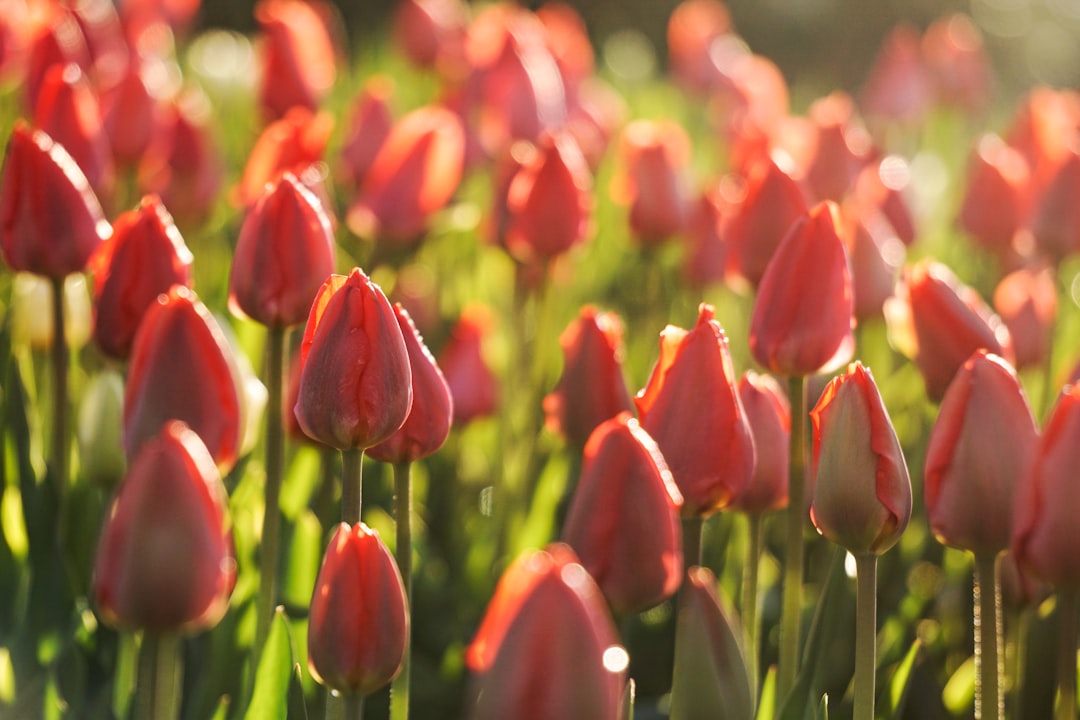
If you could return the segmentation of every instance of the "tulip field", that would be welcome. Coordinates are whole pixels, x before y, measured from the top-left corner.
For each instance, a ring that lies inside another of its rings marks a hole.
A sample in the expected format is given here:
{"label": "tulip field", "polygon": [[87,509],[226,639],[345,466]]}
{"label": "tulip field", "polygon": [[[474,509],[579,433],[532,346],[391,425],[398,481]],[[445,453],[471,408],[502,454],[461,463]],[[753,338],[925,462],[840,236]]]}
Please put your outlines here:
{"label": "tulip field", "polygon": [[984,8],[889,29],[854,87],[784,70],[740,35],[739,15],[720,0],[673,0],[660,46],[633,29],[600,38],[570,4],[400,0],[379,29],[358,35],[335,6],[321,0],[257,0],[250,34],[212,26],[198,0],[0,0],[0,720],[359,720],[573,720],[1076,719],[1080,568],[1080,91],[1003,77],[992,40],[1006,35]]}

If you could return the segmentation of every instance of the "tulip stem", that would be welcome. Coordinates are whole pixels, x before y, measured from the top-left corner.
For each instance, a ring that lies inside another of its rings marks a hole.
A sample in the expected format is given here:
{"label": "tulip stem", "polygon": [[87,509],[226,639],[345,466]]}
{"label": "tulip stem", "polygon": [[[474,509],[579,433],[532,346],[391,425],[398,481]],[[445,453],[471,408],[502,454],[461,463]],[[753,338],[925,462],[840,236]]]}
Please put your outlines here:
{"label": "tulip stem", "polygon": [[351,526],[360,522],[361,516],[362,494],[362,471],[363,449],[358,449],[342,450],[343,466],[341,512],[341,520]]}
{"label": "tulip stem", "polygon": [[762,515],[750,512],[746,517],[748,521],[748,541],[746,558],[743,570],[742,591],[742,604],[741,608],[746,644],[746,657],[751,689],[752,706],[756,707],[758,687],[758,658],[759,626],[757,613],[760,557],[762,544]]}
{"label": "tulip stem", "polygon": [[179,662],[180,638],[176,633],[145,631],[140,648],[135,704],[135,719],[140,720],[175,720],[179,715],[179,694],[181,666]]}
{"label": "tulip stem", "polygon": [[268,394],[265,435],[265,501],[261,543],[259,556],[260,578],[254,649],[254,662],[256,666],[270,629],[277,596],[277,573],[281,519],[279,502],[284,462],[284,443],[281,410],[284,372],[285,330],[281,327],[269,327],[267,338],[267,384]]}
{"label": "tulip stem", "polygon": [[682,518],[684,568],[684,577],[691,567],[702,565],[702,546],[703,518],[696,516]]}
{"label": "tulip stem", "polygon": [[[64,305],[64,278],[54,278],[51,283],[52,293],[52,305],[53,335],[51,349],[51,361],[53,373],[53,403],[51,459],[50,464],[57,494],[58,506],[63,512],[68,481],[69,442],[68,433],[68,387],[69,351],[66,341],[66,335]],[[64,522],[62,514],[60,525]]]}
{"label": "tulip stem", "polygon": [[877,555],[870,553],[856,555],[857,592],[856,597],[856,634],[853,720],[874,720],[875,689],[876,677],[876,591]]}
{"label": "tulip stem", "polygon": [[791,418],[789,449],[789,501],[786,513],[786,539],[777,688],[777,707],[781,707],[794,686],[799,664],[800,622],[801,615],[804,544],[803,538],[805,498],[807,392],[806,377],[791,377],[788,384]]}
{"label": "tulip stem", "polygon": [[[411,610],[412,604],[412,530],[411,521],[412,505],[411,482],[411,463],[407,461],[393,464],[395,489],[396,535],[395,555],[403,581],[407,605]],[[392,720],[407,720],[409,714],[411,637],[405,648],[400,672],[391,685],[391,705],[390,716]]]}
{"label": "tulip stem", "polygon": [[1058,592],[1058,628],[1059,642],[1058,669],[1058,702],[1055,720],[1077,720],[1077,648],[1076,644],[1077,626],[1077,590],[1062,587]]}
{"label": "tulip stem", "polygon": [[344,696],[344,720],[362,720],[364,714],[365,696],[358,693],[349,693]]}
{"label": "tulip stem", "polygon": [[976,680],[975,715],[976,720],[998,720],[1004,716],[1003,696],[1000,690],[1002,669],[1000,653],[1002,628],[1001,621],[1000,579],[996,554],[976,553],[975,558],[974,608]]}

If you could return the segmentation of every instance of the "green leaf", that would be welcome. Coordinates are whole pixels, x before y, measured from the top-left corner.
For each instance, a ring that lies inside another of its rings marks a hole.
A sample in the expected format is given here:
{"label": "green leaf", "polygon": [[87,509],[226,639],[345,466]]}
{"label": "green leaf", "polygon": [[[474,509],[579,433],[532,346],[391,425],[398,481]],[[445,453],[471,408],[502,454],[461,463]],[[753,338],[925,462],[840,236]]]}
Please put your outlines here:
{"label": "green leaf", "polygon": [[900,716],[908,694],[913,669],[922,649],[922,641],[916,638],[904,658],[898,666],[891,679],[889,692],[890,706],[894,717]]}
{"label": "green leaf", "polygon": [[288,709],[287,714],[288,720],[307,720],[307,712],[304,693],[302,673],[301,667],[299,663],[294,663],[290,677],[288,700]]}
{"label": "green leaf", "polygon": [[822,695],[822,697],[816,711],[815,716],[816,720],[828,720],[828,693]]}
{"label": "green leaf", "polygon": [[773,720],[776,713],[776,666],[774,665],[769,667],[768,671],[765,677],[761,690],[756,718],[759,720]]}
{"label": "green leaf", "polygon": [[285,568],[282,578],[280,596],[287,607],[306,609],[310,602],[320,565],[323,548],[323,530],[317,517],[310,510],[305,510],[300,513],[291,529],[288,554],[285,559]]}
{"label": "green leaf", "polygon": [[636,697],[636,687],[634,679],[630,677],[624,690],[622,706],[623,710],[622,720],[633,720],[634,716]]}
{"label": "green leaf", "polygon": [[279,606],[272,621],[270,632],[258,663],[252,700],[245,715],[245,720],[287,720],[288,716],[290,686],[292,679],[294,662],[287,620],[283,608]]}
{"label": "green leaf", "polygon": [[957,715],[970,711],[974,704],[976,675],[975,668],[975,659],[973,655],[959,666],[947,682],[942,694],[942,702],[952,714]]}

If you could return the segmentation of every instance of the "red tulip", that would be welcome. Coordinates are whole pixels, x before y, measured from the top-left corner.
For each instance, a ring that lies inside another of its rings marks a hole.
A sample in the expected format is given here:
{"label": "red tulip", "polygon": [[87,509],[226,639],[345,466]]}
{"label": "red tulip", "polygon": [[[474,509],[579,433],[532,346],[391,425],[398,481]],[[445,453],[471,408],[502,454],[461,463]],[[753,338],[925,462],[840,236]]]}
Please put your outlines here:
{"label": "red tulip", "polygon": [[85,72],[91,68],[91,59],[85,38],[73,12],[69,8],[58,2],[40,3],[38,8],[30,11],[28,21],[22,31],[27,33],[29,50],[23,83],[27,108],[35,108],[47,73],[54,66],[66,66],[73,63]]}
{"label": "red tulip", "polygon": [[925,473],[925,498],[931,530],[942,543],[979,554],[996,555],[1009,546],[1015,493],[1025,477],[1038,439],[1038,431],[1027,400],[1014,370],[1001,358],[980,349],[968,359],[957,373],[945,396],[929,439]]}
{"label": "red tulip", "polygon": [[287,327],[304,322],[324,280],[334,270],[334,240],[330,221],[320,201],[290,173],[286,172],[278,180],[267,186],[263,194],[248,213],[240,230],[230,276],[230,303],[257,322],[274,327]]}
{"label": "red tulip", "polygon": [[789,454],[783,451],[789,444],[791,417],[790,404],[782,388],[772,376],[747,371],[739,381],[738,391],[752,435],[755,447],[760,449],[757,455],[752,479],[743,492],[734,499],[732,509],[749,514],[763,514],[786,507],[788,500]]}
{"label": "red tulip", "polygon": [[646,246],[654,245],[682,232],[686,224],[690,207],[688,180],[690,153],[689,139],[682,127],[672,122],[659,122],[637,120],[625,128],[621,136],[619,150],[624,172],[613,184],[612,193],[617,203],[630,206],[629,221],[631,231],[637,240]]}
{"label": "red tulip", "polygon": [[405,245],[412,245],[427,232],[431,216],[447,204],[458,187],[464,167],[464,133],[460,120],[451,112],[443,108],[428,106],[414,111],[398,122],[384,142],[367,173],[355,199],[349,209],[346,221],[350,229],[358,235]]}
{"label": "red tulip", "polygon": [[393,128],[393,117],[389,103],[392,98],[394,85],[388,77],[376,76],[369,79],[353,103],[352,113],[341,154],[341,176],[355,187],[359,187],[363,182],[377,155]]}
{"label": "red tulip", "polygon": [[922,40],[922,54],[936,90],[938,103],[973,112],[985,109],[991,97],[991,68],[979,30],[968,16],[957,13],[936,19],[924,32]]}
{"label": "red tulip", "polygon": [[584,462],[562,534],[562,540],[574,549],[585,568],[596,581],[614,612],[621,615],[641,612],[672,596],[681,583],[683,567],[679,515],[682,499],[656,443],[626,411],[598,425],[584,447]]}
{"label": "red tulip", "polygon": [[752,476],[755,459],[753,439],[735,385],[735,377],[726,336],[716,320],[712,306],[702,303],[697,323],[690,331],[670,325],[660,334],[660,356],[645,387],[635,399],[643,428],[657,441],[684,499],[683,516],[704,517],[727,506],[745,489]]}
{"label": "red tulip", "polygon": [[123,74],[115,84],[103,90],[101,98],[102,123],[115,161],[119,164],[129,166],[136,165],[151,144],[162,123],[161,97],[165,92],[156,76],[161,74],[159,64],[136,53],[131,53]]}
{"label": "red tulip", "polygon": [[837,91],[814,102],[808,112],[813,128],[813,156],[806,170],[806,183],[817,199],[840,202],[849,194],[860,172],[868,163],[874,150],[869,134],[857,114],[853,100],[845,93]]}
{"label": "red tulip", "polygon": [[295,412],[302,429],[313,439],[341,450],[368,448],[388,438],[404,424],[412,404],[412,384],[408,352],[394,311],[380,288],[357,267],[348,276],[332,275],[326,280],[312,304],[301,347],[303,369]]}
{"label": "red tulip", "polygon": [[1075,153],[1072,139],[1080,126],[1080,94],[1071,90],[1057,90],[1046,87],[1037,87],[1031,91],[1018,107],[1011,126],[1005,136],[1005,144],[1018,150],[1027,162],[1030,171],[1033,193],[1037,196],[1047,187],[1065,159]]}
{"label": "red tulip", "polygon": [[875,211],[868,216],[851,218],[848,223],[848,251],[854,296],[853,311],[857,322],[882,317],[884,304],[894,295],[898,276],[905,257],[905,247],[894,231],[892,226],[881,212]]}
{"label": "red tulip", "polygon": [[1022,267],[1006,275],[996,287],[993,298],[993,305],[1008,329],[1013,345],[1017,370],[1041,364],[1051,349],[1051,337],[1058,306],[1057,286],[1055,273],[1049,268]]}
{"label": "red tulip", "polygon": [[524,162],[509,184],[506,201],[507,214],[504,241],[509,252],[519,263],[549,262],[584,241],[591,231],[592,177],[584,157],[572,136],[565,133],[542,136],[537,148]]}
{"label": "red tulip", "polygon": [[476,636],[466,652],[466,665],[475,676],[476,702],[468,715],[475,720],[511,718],[522,720],[594,720],[618,717],[628,656],[618,644],[618,637],[599,589],[568,546],[555,543],[543,551],[534,551],[519,558],[503,574]]}
{"label": "red tulip", "polygon": [[333,86],[336,78],[336,58],[329,26],[334,10],[329,4],[310,0],[261,0],[254,8],[255,18],[263,33],[261,80],[259,90],[259,101],[266,117],[273,119],[282,118],[292,107],[299,106],[314,112]]}
{"label": "red tulip", "polygon": [[90,60],[88,75],[94,79],[96,88],[106,87],[117,81],[126,67],[129,50],[115,5],[111,0],[83,0],[70,5],[73,14],[86,42]]}
{"label": "red tulip", "polygon": [[829,200],[817,205],[795,224],[776,252],[761,281],[751,320],[749,345],[754,358],[772,372],[784,376],[803,376],[832,371],[850,359],[854,350],[853,323],[853,289],[844,241],[839,235],[840,221],[838,207]]}
{"label": "red tulip", "polygon": [[1012,550],[1021,569],[1029,569],[1037,576],[1059,588],[1080,588],[1080,555],[1076,552],[1080,538],[1080,523],[1075,522],[1080,510],[1075,486],[1076,468],[1080,466],[1080,443],[1075,442],[1080,433],[1080,385],[1071,385],[1064,388],[1053,410],[1035,450],[1029,473],[1017,492]]}
{"label": "red tulip", "polygon": [[484,357],[483,345],[491,331],[495,319],[485,307],[471,304],[464,309],[438,359],[453,398],[454,425],[465,425],[475,419],[492,415],[498,410],[499,390],[498,380]]}
{"label": "red tulip", "polygon": [[811,513],[814,524],[825,537],[854,554],[882,554],[898,541],[909,521],[912,507],[912,491],[906,463],[892,424],[870,371],[857,362],[850,365],[846,373],[833,379],[810,414],[813,431],[813,453],[816,476]]}
{"label": "red tulip", "polygon": [[697,95],[705,96],[723,81],[713,53],[717,40],[732,33],[731,16],[725,4],[716,0],[686,0],[676,5],[669,18],[666,31],[669,59],[669,68],[677,83],[686,90]]}
{"label": "red tulip", "polygon": [[253,205],[263,191],[265,185],[274,180],[283,172],[292,172],[310,186],[308,179],[313,174],[308,170],[312,165],[322,161],[328,139],[333,126],[333,117],[324,113],[314,114],[304,107],[292,107],[282,118],[271,123],[263,130],[249,156],[236,191],[238,202],[247,207]]}
{"label": "red tulip", "polygon": [[151,195],[143,198],[137,208],[122,214],[113,225],[112,234],[93,259],[95,324],[94,337],[104,354],[119,359],[126,359],[131,353],[136,331],[151,304],[174,285],[190,286],[192,282],[191,269],[193,258],[171,217],[159,199]]}
{"label": "red tulip", "polygon": [[125,392],[124,417],[124,446],[129,458],[135,457],[141,447],[172,419],[183,420],[202,439],[220,469],[227,471],[235,463],[241,439],[242,404],[237,387],[238,369],[231,349],[220,328],[208,310],[190,289],[175,285],[168,293],[160,295],[148,308],[134,338]]}
{"label": "red tulip", "polygon": [[9,139],[0,179],[0,248],[7,263],[13,270],[30,272],[56,279],[84,270],[90,258],[110,231],[99,204],[84,175],[64,148],[42,131],[33,128],[20,120],[16,124]]}
{"label": "red tulip", "polygon": [[978,244],[1004,258],[1008,258],[1016,253],[1014,244],[1019,232],[1026,228],[1030,211],[1031,198],[1030,175],[1028,165],[1021,153],[1007,145],[996,135],[983,135],[970,162],[967,175],[969,179],[959,218],[959,224]]}
{"label": "red tulip", "polygon": [[409,611],[402,578],[393,557],[376,532],[362,523],[351,526],[341,522],[327,548],[312,597],[308,622],[308,644],[309,666],[313,676],[323,684],[339,693],[369,695],[392,681],[400,670],[407,646],[410,627]]}
{"label": "red tulip", "polygon": [[626,386],[621,364],[622,354],[622,325],[617,315],[597,310],[591,306],[584,306],[580,311],[578,319],[569,325],[559,338],[564,356],[564,368],[558,386],[542,401],[548,427],[564,436],[574,448],[583,448],[594,430],[604,421],[633,408]]}
{"label": "red tulip", "polygon": [[1066,156],[1037,201],[1032,228],[1038,250],[1056,266],[1066,257],[1080,252],[1080,208],[1074,200],[1080,192],[1080,153],[1072,152]]}
{"label": "red tulip", "polygon": [[129,37],[137,37],[143,29],[164,23],[176,34],[183,36],[194,22],[201,5],[201,0],[119,0],[119,10]]}
{"label": "red tulip", "polygon": [[378,460],[393,463],[412,462],[430,455],[440,448],[448,437],[453,417],[453,402],[450,389],[438,365],[428,349],[405,308],[396,303],[394,312],[405,342],[411,370],[413,402],[408,417],[400,429],[383,442],[368,449],[368,455]]}
{"label": "red tulip", "polygon": [[465,51],[465,40],[468,23],[468,6],[460,0],[405,0],[398,4],[395,12],[392,31],[395,45],[410,62],[417,67],[436,70],[441,76],[453,80],[459,79],[466,72]]}
{"label": "red tulip", "polygon": [[148,439],[133,460],[103,525],[95,566],[93,589],[95,602],[103,619],[113,626],[158,632],[179,630],[195,632],[215,626],[225,613],[236,576],[236,566],[227,516],[228,500],[218,471],[203,442],[182,422],[173,420],[163,425],[158,433]]}
{"label": "red tulip", "polygon": [[683,277],[694,287],[701,288],[723,281],[726,274],[727,250],[725,231],[733,209],[730,196],[731,182],[721,181],[720,187],[704,190],[691,208],[685,234],[688,246],[683,265]]}
{"label": "red tulip", "polygon": [[545,43],[555,60],[564,86],[568,106],[572,104],[572,98],[576,97],[582,83],[595,73],[595,55],[585,22],[576,9],[572,5],[556,0],[542,4],[534,13],[543,25]]}
{"label": "red tulip", "polygon": [[899,24],[887,35],[871,68],[863,90],[860,104],[867,116],[871,116],[911,123],[920,120],[929,109],[933,94],[932,80],[923,61],[920,45],[922,41],[917,30],[910,25]]}
{"label": "red tulip", "polygon": [[878,163],[866,166],[860,173],[856,180],[853,194],[855,203],[863,215],[880,212],[890,224],[895,235],[908,247],[916,240],[916,229],[912,212],[906,196],[911,190],[912,173],[906,160],[897,155],[888,155]]}

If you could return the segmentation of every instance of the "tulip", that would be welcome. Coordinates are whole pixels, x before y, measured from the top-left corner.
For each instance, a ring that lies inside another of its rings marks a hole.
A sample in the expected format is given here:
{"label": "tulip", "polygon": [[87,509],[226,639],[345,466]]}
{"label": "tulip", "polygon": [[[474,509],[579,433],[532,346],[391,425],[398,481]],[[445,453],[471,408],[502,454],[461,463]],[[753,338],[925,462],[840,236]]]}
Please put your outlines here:
{"label": "tulip", "polygon": [[475,700],[468,717],[478,720],[513,717],[522,720],[594,720],[618,717],[628,656],[618,642],[616,631],[604,603],[600,590],[568,546],[555,543],[543,551],[533,551],[519,558],[504,572],[476,636],[465,653],[466,667],[474,674]]}
{"label": "tulip", "polygon": [[334,243],[331,223],[320,201],[292,174],[287,172],[268,186],[249,212],[240,230],[230,276],[230,304],[251,318],[267,326],[286,327],[301,323],[307,318],[312,302],[326,277],[332,273],[334,264]]}
{"label": "tulip", "polygon": [[457,189],[464,167],[464,133],[460,120],[448,110],[430,105],[414,111],[400,120],[387,137],[375,158],[348,212],[346,222],[349,228],[358,235],[411,247],[427,232],[432,214],[443,208]]}
{"label": "tulip", "polygon": [[137,37],[142,29],[165,23],[175,34],[182,36],[189,30],[199,12],[201,0],[119,0],[119,10],[129,37]]}
{"label": "tulip", "polygon": [[969,181],[959,216],[959,224],[979,244],[1007,259],[1016,253],[1014,245],[1018,233],[1026,227],[1030,208],[1030,175],[1028,165],[1021,153],[1007,145],[995,135],[985,135],[980,140],[971,160],[967,175]]}
{"label": "tulip", "polygon": [[622,369],[622,325],[616,314],[599,311],[591,306],[583,306],[577,319],[559,336],[564,358],[563,373],[556,387],[543,401],[547,426],[564,437],[575,448],[583,448],[592,433],[602,422],[632,408]]}
{"label": "tulip", "polygon": [[129,49],[115,5],[111,0],[86,0],[70,6],[75,19],[85,39],[90,60],[87,74],[94,79],[94,83],[97,88],[107,87],[117,81],[126,68],[129,53]]}
{"label": "tulip", "polygon": [[548,262],[583,242],[591,231],[592,177],[584,157],[572,136],[565,133],[542,136],[536,151],[526,160],[510,182],[506,198],[507,215],[504,242],[511,255],[521,263]]}
{"label": "tulip", "polygon": [[672,596],[680,585],[683,570],[679,512],[682,499],[656,443],[626,411],[598,425],[585,446],[581,474],[562,533],[562,541],[574,549],[585,568],[596,581],[615,614],[624,615],[641,612]]}
{"label": "tulip", "polygon": [[103,528],[95,565],[94,596],[100,614],[111,626],[159,632],[176,631],[195,632],[212,627],[224,616],[237,574],[227,516],[227,496],[214,461],[197,434],[179,420],[167,421],[154,436],[149,437],[132,459],[128,473],[120,486]]}
{"label": "tulip", "polygon": [[927,113],[931,102],[933,91],[932,80],[923,61],[920,45],[921,39],[917,30],[908,24],[898,24],[886,37],[871,68],[863,90],[860,104],[866,115],[907,124],[915,123]]}
{"label": "tulip", "polygon": [[837,91],[814,102],[808,111],[814,132],[814,146],[813,157],[806,170],[806,183],[819,200],[842,201],[851,190],[861,170],[870,161],[873,150],[872,142],[866,129],[858,117],[852,98],[845,93]]}
{"label": "tulip", "polygon": [[629,225],[634,237],[645,246],[653,246],[681,232],[686,224],[690,206],[687,174],[690,160],[690,143],[685,131],[675,123],[638,120],[626,127],[621,135],[619,153],[623,166],[623,171],[613,184],[612,193],[617,203],[630,206]]}
{"label": "tulip", "polygon": [[498,408],[499,398],[498,380],[484,357],[483,348],[485,339],[491,332],[494,320],[490,312],[481,306],[473,305],[465,308],[451,332],[451,337],[441,352],[438,361],[450,389],[453,400],[454,425],[464,425],[476,419],[494,414]]}
{"label": "tulip", "polygon": [[785,376],[803,376],[832,371],[850,359],[854,351],[853,322],[854,297],[844,240],[839,236],[840,221],[838,208],[833,202],[826,201],[817,205],[795,224],[777,250],[761,281],[751,320],[749,344],[755,359],[772,372]]}
{"label": "tulip", "polygon": [[740,277],[754,287],[759,284],[772,257],[791,228],[809,209],[805,194],[797,179],[793,176],[788,157],[777,154],[772,157],[761,159],[752,165],[747,177],[743,199],[735,208],[726,232],[729,274]]}
{"label": "tulip", "polygon": [[324,113],[315,114],[306,108],[295,106],[286,111],[283,117],[269,124],[263,131],[252,150],[245,165],[240,182],[235,191],[238,203],[249,208],[261,195],[266,184],[273,181],[283,172],[290,171],[310,186],[319,182],[318,174],[310,172],[309,168],[322,160],[333,125],[333,117]]}
{"label": "tulip", "polygon": [[172,419],[183,420],[202,439],[218,467],[226,472],[236,462],[242,435],[242,404],[236,381],[239,374],[234,356],[222,331],[205,306],[189,288],[175,285],[167,294],[160,295],[148,308],[134,338],[125,391],[124,418],[124,449],[130,459]]}
{"label": "tulip", "polygon": [[193,257],[170,216],[158,197],[150,195],[144,197],[137,208],[122,214],[113,225],[112,234],[93,259],[95,324],[93,337],[106,355],[120,360],[130,356],[136,332],[149,306],[174,285],[191,286],[191,268]]}
{"label": "tulip", "polygon": [[76,63],[85,73],[91,66],[91,60],[85,37],[76,19],[74,12],[59,3],[44,3],[37,13],[30,12],[32,19],[23,31],[28,33],[28,55],[23,84],[27,108],[35,108],[47,74],[52,67]]}
{"label": "tulip", "polygon": [[135,166],[150,145],[162,122],[161,98],[166,92],[157,76],[160,69],[153,60],[145,59],[137,53],[131,53],[126,63],[123,75],[112,85],[104,89],[101,96],[101,121],[116,163],[125,166]]}
{"label": "tulip", "polygon": [[905,246],[894,231],[892,226],[880,211],[875,211],[866,217],[853,217],[849,219],[848,253],[850,265],[854,298],[853,312],[857,322],[882,317],[884,305],[895,294],[897,279],[905,257]]}
{"label": "tulip", "polygon": [[1008,274],[998,283],[993,296],[993,305],[1007,328],[1012,340],[1017,370],[1047,362],[1050,355],[1053,329],[1058,309],[1057,285],[1054,272],[1049,268],[1023,267]]}
{"label": "tulip", "polygon": [[937,19],[928,26],[922,37],[922,54],[925,64],[934,84],[938,103],[974,113],[986,109],[992,94],[991,66],[984,47],[982,35],[970,18],[960,12]]}
{"label": "tulip", "polygon": [[436,70],[442,77],[453,80],[460,79],[467,70],[465,59],[465,40],[468,23],[468,6],[460,0],[406,0],[397,4],[393,22],[392,33],[395,45],[410,62],[417,67]]}
{"label": "tulip", "polygon": [[1065,258],[1080,251],[1080,213],[1074,200],[1080,189],[1080,153],[1072,152],[1067,155],[1038,199],[1032,229],[1038,250],[1056,266]]}
{"label": "tulip", "polygon": [[896,236],[905,246],[910,246],[916,240],[916,226],[907,196],[911,191],[912,172],[906,160],[898,155],[888,155],[878,163],[869,165],[863,168],[855,182],[853,196],[860,215],[869,215],[878,212],[886,218]]}
{"label": "tulip", "polygon": [[712,51],[718,40],[732,33],[730,13],[725,4],[716,0],[686,0],[676,5],[669,18],[666,31],[670,71],[679,85],[689,92],[704,96],[714,89],[723,80]]}
{"label": "tulip", "polygon": [[381,289],[357,267],[348,276],[332,275],[326,280],[312,304],[301,346],[302,375],[295,412],[301,427],[313,439],[341,450],[364,449],[382,442],[400,428],[407,418],[412,402],[411,376],[407,348],[393,310]]}
{"label": "tulip", "polygon": [[753,515],[761,515],[787,506],[789,458],[786,452],[763,452],[767,448],[787,448],[789,441],[791,414],[789,402],[780,384],[770,376],[747,371],[739,381],[737,389],[754,442],[755,447],[763,449],[758,453],[751,481],[743,492],[734,499],[731,509]]}
{"label": "tulip", "polygon": [[409,634],[409,611],[400,575],[393,558],[376,531],[359,522],[352,526],[341,522],[327,548],[312,597],[308,622],[308,640],[309,668],[316,679],[331,689],[346,695],[367,696],[390,682],[399,672]]}
{"label": "tulip", "polygon": [[[642,426],[657,441],[684,499],[683,517],[705,517],[727,506],[745,489],[751,478],[755,460],[754,444],[744,411],[736,390],[734,373],[726,336],[716,320],[712,306],[702,303],[696,326],[690,330],[668,325],[660,335],[660,356],[645,387],[635,398]],[[687,564],[698,564],[696,558],[687,553]]]}
{"label": "tulip", "polygon": [[1075,152],[1071,138],[1080,122],[1080,95],[1070,90],[1057,90],[1046,87],[1039,87],[1032,90],[1020,104],[1005,137],[1006,144],[1020,152],[1026,161],[1030,171],[1033,193],[1037,198],[1050,183],[1066,159]]}
{"label": "tulip", "polygon": [[605,158],[607,149],[616,132],[624,126],[627,113],[626,102],[612,86],[597,76],[593,75],[583,79],[574,96],[568,99],[568,113],[566,129],[575,139],[580,147],[590,167],[595,172]]}
{"label": "tulip", "polygon": [[393,127],[393,115],[389,104],[395,87],[389,77],[376,76],[369,79],[360,93],[353,102],[352,113],[341,152],[341,175],[354,187],[360,186]]}
{"label": "tulip", "polygon": [[83,271],[92,255],[110,231],[101,208],[85,176],[67,151],[44,132],[18,120],[9,138],[0,181],[0,246],[5,261],[14,270],[31,272],[59,281],[69,274]]}
{"label": "tulip", "polygon": [[329,24],[334,9],[327,3],[293,0],[261,0],[254,9],[255,18],[263,33],[262,66],[259,101],[266,117],[274,119],[281,118],[293,107],[299,106],[313,112],[332,87],[336,78],[336,62]]}
{"label": "tulip", "polygon": [[717,595],[717,580],[708,568],[696,567],[688,570],[688,581],[681,593],[676,624],[675,655],[670,717],[674,720],[711,717],[752,718],[755,710],[754,694],[742,645],[742,633],[738,618],[725,609]]}
{"label": "tulip", "polygon": [[701,288],[723,281],[726,273],[727,247],[725,228],[730,219],[732,208],[729,195],[730,183],[722,182],[720,187],[705,190],[691,207],[685,234],[688,246],[683,265],[683,277],[694,287]]}
{"label": "tulip", "polygon": [[595,56],[586,25],[582,17],[574,7],[562,2],[548,2],[536,9],[535,15],[543,25],[545,43],[555,60],[566,92],[568,109],[573,103],[581,86],[595,72]]}

